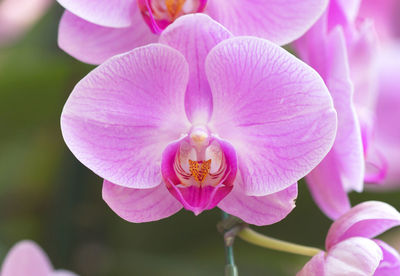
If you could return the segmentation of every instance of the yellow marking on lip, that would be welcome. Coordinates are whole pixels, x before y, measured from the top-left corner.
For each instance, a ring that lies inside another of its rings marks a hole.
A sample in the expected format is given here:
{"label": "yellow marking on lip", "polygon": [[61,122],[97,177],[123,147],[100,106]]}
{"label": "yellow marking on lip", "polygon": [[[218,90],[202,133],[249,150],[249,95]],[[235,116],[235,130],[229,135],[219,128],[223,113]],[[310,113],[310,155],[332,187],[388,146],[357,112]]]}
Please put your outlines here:
{"label": "yellow marking on lip", "polygon": [[204,182],[205,179],[208,174],[209,174],[211,166],[211,159],[207,160],[208,161],[201,162],[193,161],[189,159],[189,170],[193,176],[196,181],[200,183]]}
{"label": "yellow marking on lip", "polygon": [[165,0],[165,4],[167,8],[168,13],[171,17],[172,19],[176,19],[179,15],[182,10],[184,3],[185,5],[186,0]]}

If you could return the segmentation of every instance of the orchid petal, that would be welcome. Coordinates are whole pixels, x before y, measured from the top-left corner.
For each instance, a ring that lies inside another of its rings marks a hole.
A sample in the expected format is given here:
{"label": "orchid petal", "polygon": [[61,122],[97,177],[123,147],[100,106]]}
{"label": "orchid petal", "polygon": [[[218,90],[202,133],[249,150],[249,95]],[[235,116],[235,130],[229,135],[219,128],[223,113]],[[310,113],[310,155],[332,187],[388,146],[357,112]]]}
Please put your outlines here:
{"label": "orchid petal", "polygon": [[[335,174],[337,185],[342,185],[345,191],[355,190],[359,192],[363,190],[364,162],[363,143],[361,133],[361,129],[353,101],[353,88],[351,80],[346,47],[346,43],[342,28],[338,27],[334,29],[328,34],[325,34],[315,27],[296,43],[302,58],[322,75],[332,96],[335,108],[338,114],[338,127],[334,145],[328,156],[331,160],[332,170],[331,174],[327,167],[324,172],[329,174],[324,177],[320,176],[321,181],[329,179],[328,175]],[[320,174],[318,166],[313,172],[313,174]],[[320,187],[324,184],[319,183]]]}
{"label": "orchid petal", "polygon": [[154,44],[139,48],[125,54],[113,58],[101,65],[79,82],[71,94],[64,108],[61,119],[61,126],[64,139],[69,148],[81,162],[101,177],[119,185],[131,188],[151,188],[159,185],[161,180],[160,168],[162,151],[170,142],[179,138],[181,134],[187,132],[190,127],[185,115],[184,106],[184,95],[188,78],[188,66],[183,56],[177,51],[167,46]]}
{"label": "orchid petal", "polygon": [[331,219],[336,219],[348,211],[351,207],[349,199],[346,192],[343,187],[341,176],[341,167],[336,163],[337,159],[341,160],[332,149],[321,163],[310,173],[306,177],[307,184],[314,200],[320,209]]}
{"label": "orchid petal", "polygon": [[[296,45],[301,48],[300,52],[308,51],[306,61],[318,71],[322,73],[326,83],[333,98],[335,108],[338,115],[338,128],[334,144],[331,150],[325,158],[307,177],[307,182],[314,198],[319,206],[330,218],[335,219],[342,215],[351,208],[349,201],[346,194],[348,191],[355,190],[359,192],[363,190],[364,166],[364,160],[363,143],[361,133],[361,129],[353,102],[353,87],[350,79],[349,66],[347,60],[346,46],[344,36],[341,28],[336,28],[322,39],[316,34],[316,29],[311,30],[306,36],[307,44],[300,41]],[[320,58],[312,56],[318,54]],[[309,47],[304,50],[304,46]]]}
{"label": "orchid petal", "polygon": [[57,0],[59,4],[77,16],[92,23],[107,27],[127,27],[131,25],[133,16],[138,9],[137,5],[135,0],[95,0],[97,1],[89,0]]}
{"label": "orchid petal", "polygon": [[377,268],[383,257],[382,255],[382,251],[376,243],[369,239],[358,237],[354,237],[343,241],[333,246],[327,253],[325,263],[325,275],[330,276],[371,276]]}
{"label": "orchid petal", "polygon": [[244,181],[241,188],[248,195],[260,196],[270,194],[285,189],[308,173],[318,164],[331,148],[336,130],[336,114],[328,91],[319,75],[311,68],[281,48],[266,40],[248,37],[239,37],[223,41],[211,50],[206,60],[206,72],[213,94],[213,114],[209,125],[211,130],[232,143],[238,153],[240,170]]}
{"label": "orchid petal", "polygon": [[370,136],[368,134],[372,128],[374,117],[374,113],[376,109],[376,102],[378,94],[378,77],[377,64],[378,42],[372,20],[362,20],[355,22],[358,24],[349,25],[345,30],[350,69],[350,74],[354,87],[354,96],[353,98],[364,137],[364,149],[367,153]]}
{"label": "orchid petal", "polygon": [[[366,170],[364,178],[365,183],[376,188],[376,187],[383,188],[387,188],[391,186],[387,184],[388,182],[387,176],[389,167],[387,157],[392,155],[393,152],[400,154],[400,151],[395,147],[391,147],[389,150],[390,153],[383,154],[383,150],[385,146],[378,145],[376,140],[368,146],[368,150],[366,156],[365,164]],[[395,181],[396,185],[399,178],[396,178]],[[395,158],[400,158],[396,154]],[[396,162],[390,165],[397,164]]]}
{"label": "orchid petal", "polygon": [[3,263],[0,274],[2,276],[43,276],[48,275],[53,271],[52,266],[47,256],[43,250],[35,243],[31,241],[26,240],[16,243],[18,244],[14,245],[7,255]]}
{"label": "orchid petal", "polygon": [[63,15],[59,26],[58,43],[60,48],[72,56],[84,62],[92,64],[100,64],[110,57],[133,49],[140,46],[146,45],[157,40],[157,36],[151,33],[141,18],[137,11],[132,19],[133,22],[131,27],[119,28],[105,27],[91,23],[67,11]]}
{"label": "orchid petal", "polygon": [[230,214],[240,218],[248,223],[260,226],[273,224],[285,218],[295,207],[295,200],[297,197],[297,183],[290,186],[286,189],[270,195],[257,197],[258,196],[246,196],[241,189],[239,182],[241,182],[241,176],[237,175],[233,190],[218,204],[218,207]]}
{"label": "orchid petal", "polygon": [[369,202],[364,202],[354,207],[348,212],[335,221],[330,228],[326,240],[326,246],[327,250],[339,242],[354,236],[359,236],[369,238],[376,236],[393,227],[400,225],[400,213],[394,208],[387,203],[375,201],[367,201]]}
{"label": "orchid petal", "polygon": [[207,123],[211,115],[212,107],[212,96],[206,76],[204,67],[206,57],[211,49],[221,41],[231,37],[231,33],[218,23],[212,20],[209,16],[202,14],[191,14],[179,18],[171,25],[164,30],[160,37],[160,42],[168,45],[180,51],[186,58],[189,64],[190,77],[185,98],[185,106],[188,117],[193,124]]}
{"label": "orchid petal", "polygon": [[364,161],[363,143],[361,134],[361,130],[353,100],[353,89],[350,77],[349,66],[347,62],[347,55],[345,41],[342,29],[337,28],[328,35],[326,43],[327,43],[326,49],[330,64],[329,75],[326,81],[327,86],[332,96],[335,108],[338,115],[338,128],[334,144],[332,149],[334,152],[336,163],[340,168],[341,179],[341,183],[346,191],[354,190],[360,192],[363,190],[363,178],[365,170]]}
{"label": "orchid petal", "polygon": [[307,31],[320,16],[325,9],[328,1],[324,0],[304,0],[300,1],[296,0],[255,0],[251,1],[245,0],[221,0],[219,1],[208,1],[205,12],[230,30],[236,35],[252,35],[262,37],[281,45],[288,43],[298,38]]}
{"label": "orchid petal", "polygon": [[375,272],[374,276],[387,276],[400,275],[400,255],[395,249],[384,242],[380,240],[374,240],[380,247],[383,253],[383,259],[380,264],[378,268]]}
{"label": "orchid petal", "polygon": [[382,259],[382,251],[376,243],[366,238],[354,237],[339,243],[330,249],[327,253],[322,252],[314,256],[303,268],[296,276],[367,276],[376,275],[374,273]]}
{"label": "orchid petal", "polygon": [[324,268],[325,262],[325,252],[321,252],[316,255],[312,257],[310,261],[306,263],[306,264],[302,269],[302,270],[297,273],[296,276],[325,276],[325,272]]}
{"label": "orchid petal", "polygon": [[117,185],[105,180],[103,184],[103,200],[109,205],[112,210],[125,220],[136,223],[154,221],[168,217],[174,214],[180,210],[182,206],[168,191],[163,182],[154,188],[146,189],[136,189],[128,188]]}

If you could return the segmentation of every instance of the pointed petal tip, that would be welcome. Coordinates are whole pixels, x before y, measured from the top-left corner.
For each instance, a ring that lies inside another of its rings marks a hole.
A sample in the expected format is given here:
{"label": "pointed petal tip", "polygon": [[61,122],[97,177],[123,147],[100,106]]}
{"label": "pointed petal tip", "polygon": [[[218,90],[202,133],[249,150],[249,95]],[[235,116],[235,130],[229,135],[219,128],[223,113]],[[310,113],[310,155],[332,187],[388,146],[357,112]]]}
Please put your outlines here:
{"label": "pointed petal tip", "polygon": [[197,216],[199,215],[205,210],[201,209],[198,209],[196,208],[191,211],[195,214],[193,215]]}

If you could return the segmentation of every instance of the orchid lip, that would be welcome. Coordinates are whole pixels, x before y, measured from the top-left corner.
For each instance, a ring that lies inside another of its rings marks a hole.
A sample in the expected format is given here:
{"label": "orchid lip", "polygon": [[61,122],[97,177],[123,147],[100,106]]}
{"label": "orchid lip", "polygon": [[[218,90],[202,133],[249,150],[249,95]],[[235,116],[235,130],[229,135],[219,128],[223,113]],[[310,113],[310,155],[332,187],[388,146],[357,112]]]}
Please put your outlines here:
{"label": "orchid lip", "polygon": [[167,147],[163,154],[162,167],[162,173],[165,184],[170,193],[184,206],[184,208],[191,211],[196,215],[200,214],[202,211],[214,208],[221,200],[231,192],[236,175],[237,167],[236,154],[231,146],[227,143],[215,137],[209,135],[207,128],[203,127],[193,127],[187,136],[178,141],[171,144]]}
{"label": "orchid lip", "polygon": [[[173,189],[176,194],[177,199],[181,202],[185,209],[192,211],[196,216],[200,214],[205,210],[207,210],[211,209],[215,207],[215,204],[213,204],[213,198],[214,200],[216,194],[219,189],[224,187],[223,181],[216,186],[212,189],[210,194],[206,201],[202,202],[202,205],[198,206],[195,206],[189,203],[184,197],[182,193],[178,187],[171,182],[171,180],[168,180],[170,185],[168,185],[168,187]],[[201,189],[205,189],[202,187],[195,187],[192,189],[199,189],[199,194],[201,194]],[[229,188],[229,192],[234,187],[232,186],[230,187]],[[184,188],[188,188],[186,187],[181,187]]]}

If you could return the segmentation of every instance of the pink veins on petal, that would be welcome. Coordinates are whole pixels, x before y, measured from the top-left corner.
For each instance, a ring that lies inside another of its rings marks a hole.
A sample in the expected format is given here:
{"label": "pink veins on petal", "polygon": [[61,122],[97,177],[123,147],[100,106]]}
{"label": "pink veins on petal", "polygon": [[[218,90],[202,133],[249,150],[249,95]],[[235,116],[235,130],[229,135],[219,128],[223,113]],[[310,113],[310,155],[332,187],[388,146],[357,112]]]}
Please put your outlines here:
{"label": "pink veins on petal", "polygon": [[80,161],[104,179],[103,198],[115,212],[128,221],[145,222],[165,218],[184,208],[197,214],[217,206],[250,223],[265,225],[274,223],[282,219],[293,209],[297,191],[296,181],[305,175],[322,160],[332,145],[336,130],[336,116],[330,96],[322,80],[314,70],[278,46],[266,40],[249,37],[235,37],[221,25],[205,14],[191,14],[180,17],[161,34],[160,43],[147,45],[110,59],[90,73],[75,87],[64,108],[61,120],[63,136],[68,146]]}

